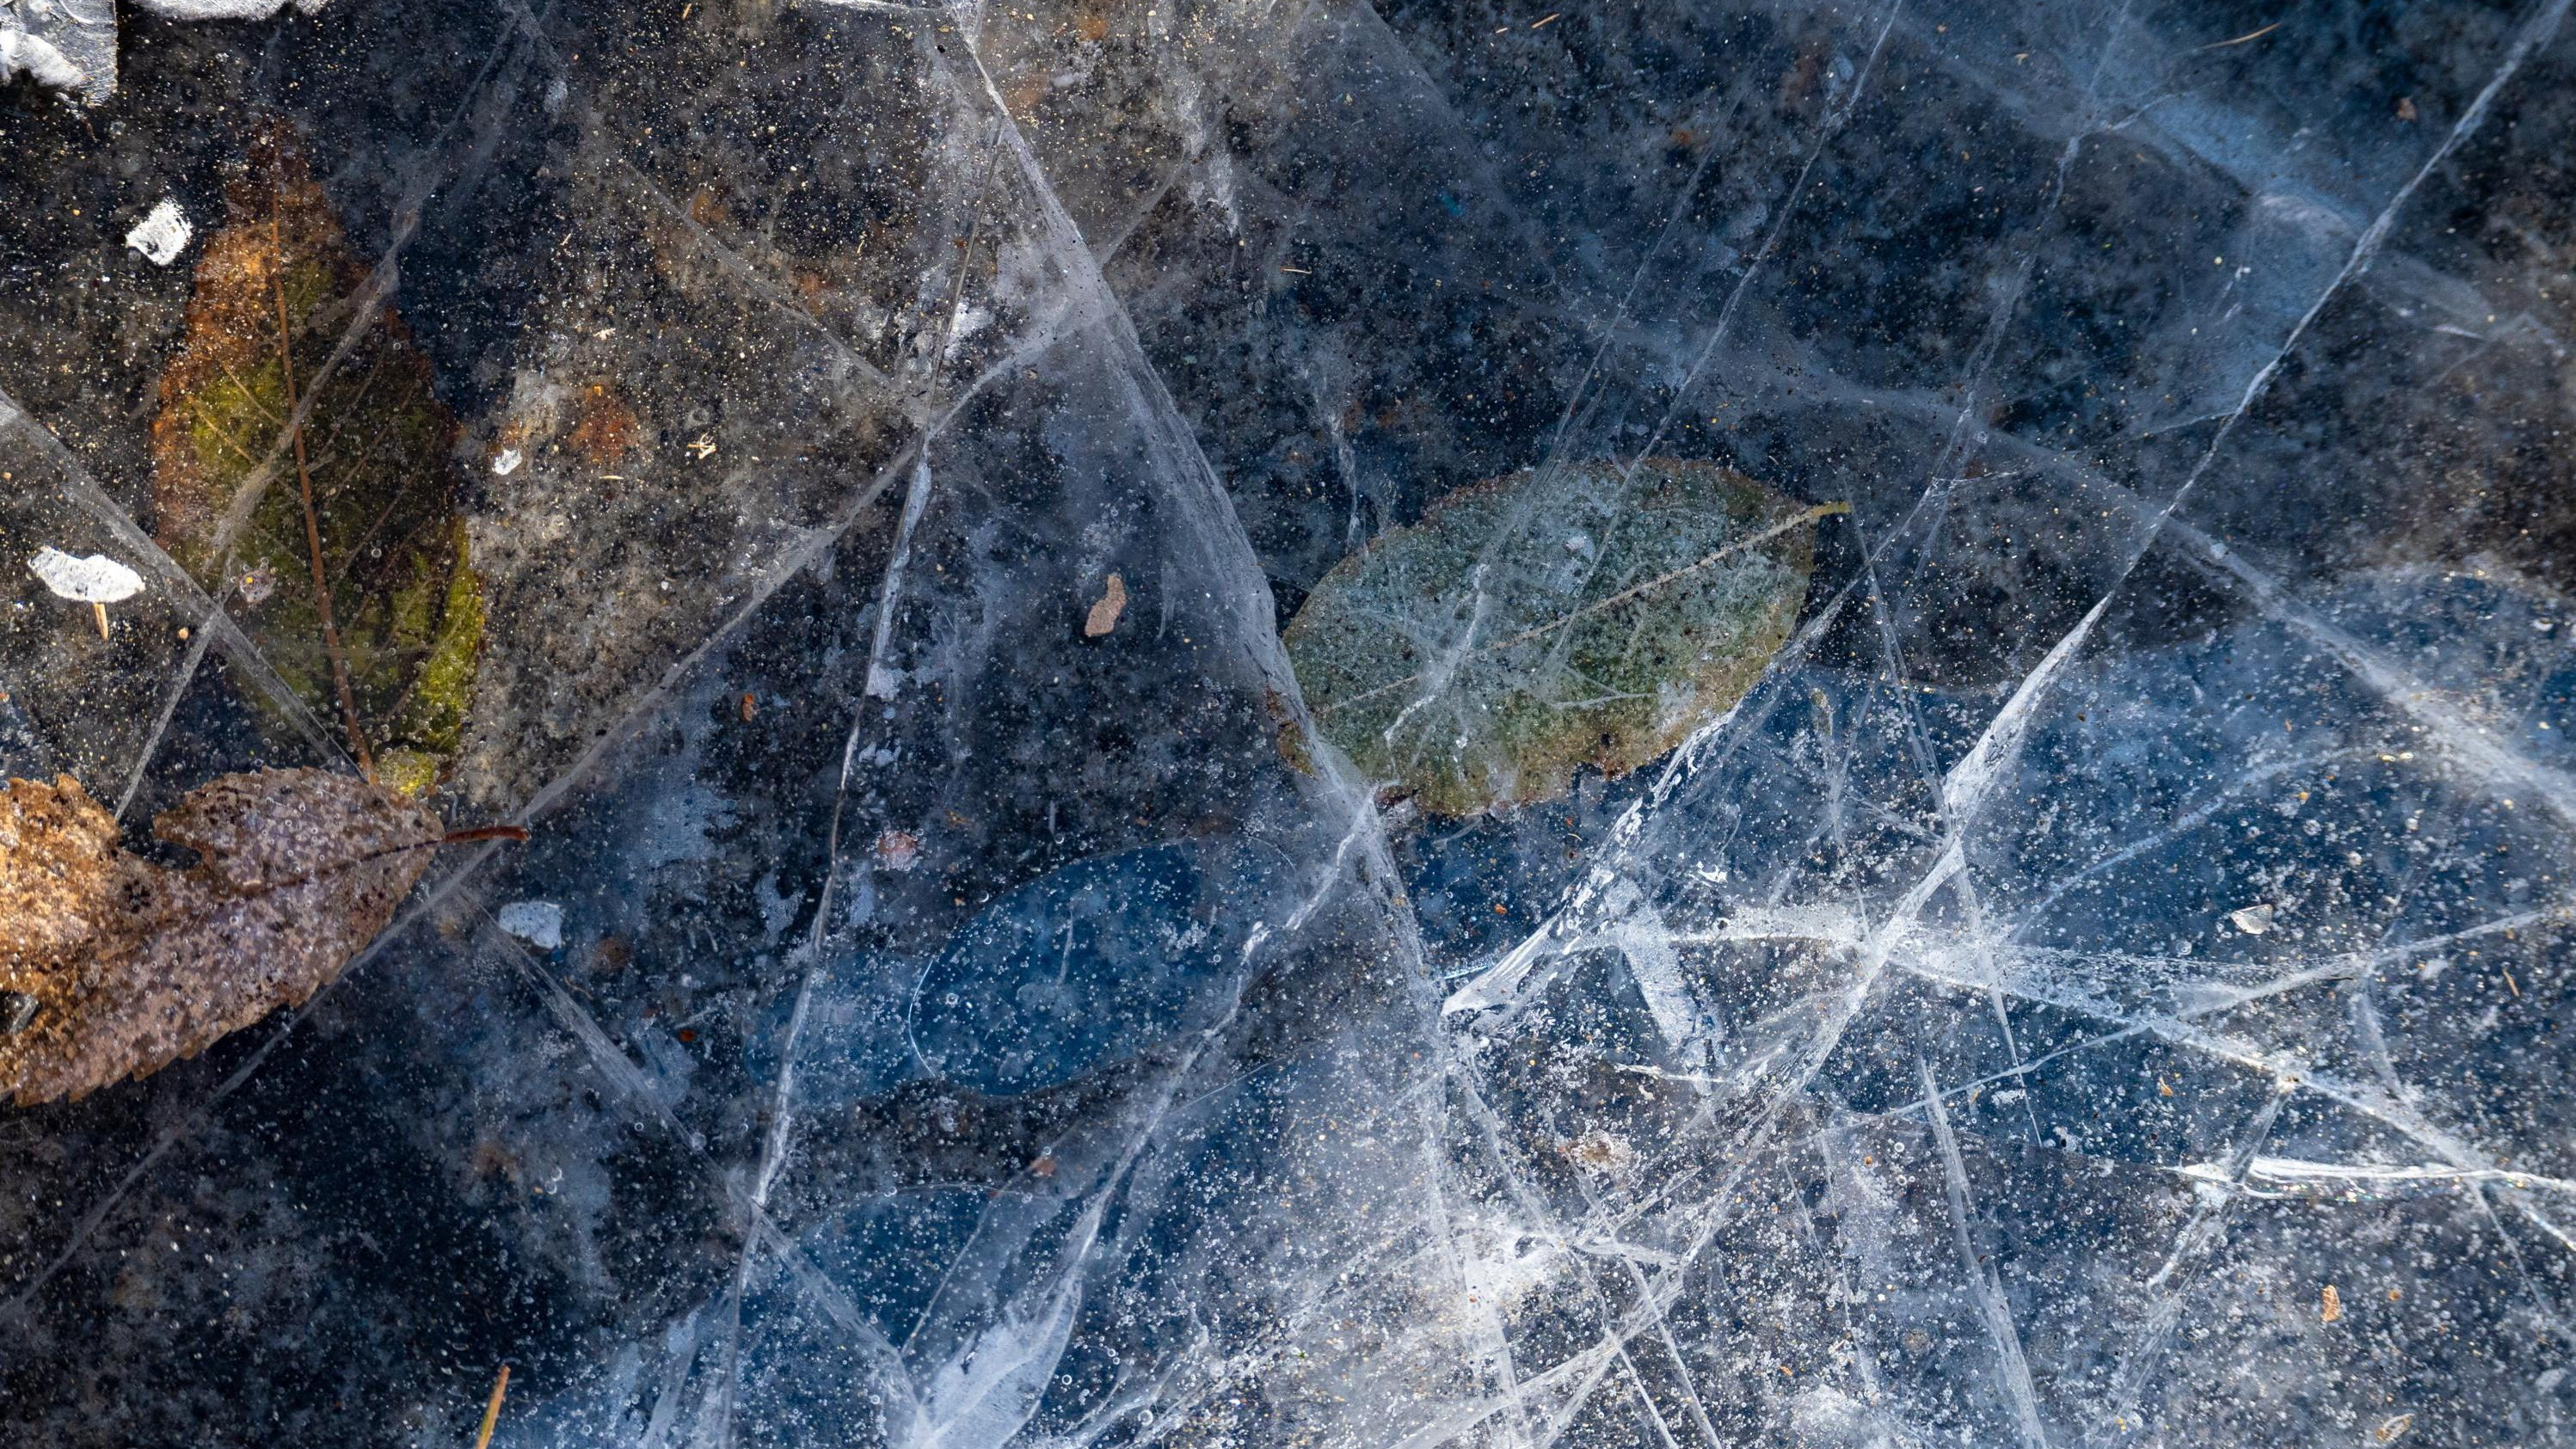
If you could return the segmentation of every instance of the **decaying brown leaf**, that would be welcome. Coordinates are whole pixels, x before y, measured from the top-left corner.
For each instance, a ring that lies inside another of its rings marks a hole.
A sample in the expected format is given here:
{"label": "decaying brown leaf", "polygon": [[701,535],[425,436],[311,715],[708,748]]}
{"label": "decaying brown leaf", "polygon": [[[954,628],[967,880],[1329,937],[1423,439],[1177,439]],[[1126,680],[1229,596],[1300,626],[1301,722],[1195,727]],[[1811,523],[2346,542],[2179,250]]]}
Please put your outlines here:
{"label": "decaying brown leaf", "polygon": [[226,775],[190,793],[153,822],[156,837],[197,853],[196,867],[174,871],[119,848],[116,822],[68,775],[51,784],[15,778],[0,793],[0,992],[10,993],[0,1026],[0,1089],[22,1105],[82,1095],[130,1076],[140,1078],[320,989],[384,928],[446,835],[430,810],[372,782],[308,768]]}

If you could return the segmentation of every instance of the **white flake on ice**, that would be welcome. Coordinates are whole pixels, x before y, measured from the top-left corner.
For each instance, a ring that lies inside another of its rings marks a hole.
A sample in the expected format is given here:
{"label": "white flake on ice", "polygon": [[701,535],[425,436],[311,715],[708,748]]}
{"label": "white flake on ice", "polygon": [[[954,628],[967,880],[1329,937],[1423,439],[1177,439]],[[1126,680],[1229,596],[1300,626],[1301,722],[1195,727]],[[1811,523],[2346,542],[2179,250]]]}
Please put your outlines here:
{"label": "white flake on ice", "polygon": [[[286,7],[288,0],[137,0],[142,8],[174,19],[191,20],[262,19],[273,16]],[[318,12],[329,0],[293,0],[296,10],[308,15]]]}
{"label": "white flake on ice", "polygon": [[553,951],[563,944],[563,908],[558,903],[536,900],[522,900],[506,904],[495,914],[495,921],[502,931],[542,950]]}
{"label": "white flake on ice", "polygon": [[130,598],[143,591],[144,583],[136,571],[117,560],[98,554],[78,556],[47,546],[31,558],[29,568],[57,597],[95,604],[115,603]]}
{"label": "white flake on ice", "polygon": [[168,266],[183,252],[193,237],[194,227],[174,198],[164,198],[152,208],[145,218],[126,234],[124,244],[158,266]]}

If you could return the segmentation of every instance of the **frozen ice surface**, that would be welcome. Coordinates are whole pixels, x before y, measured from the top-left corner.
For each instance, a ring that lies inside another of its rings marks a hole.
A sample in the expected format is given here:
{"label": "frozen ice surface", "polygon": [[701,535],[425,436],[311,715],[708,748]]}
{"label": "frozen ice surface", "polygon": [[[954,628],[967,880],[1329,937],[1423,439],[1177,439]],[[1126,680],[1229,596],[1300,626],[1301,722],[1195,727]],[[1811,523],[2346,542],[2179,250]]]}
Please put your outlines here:
{"label": "frozen ice surface", "polygon": [[[345,762],[339,734],[253,647],[251,592],[192,579],[157,543],[150,437],[195,280],[252,143],[288,127],[461,423],[455,475],[489,626],[442,814],[532,832],[448,851],[389,933],[332,989],[143,1082],[0,1121],[0,1425],[55,1445],[469,1444],[498,1367],[514,1368],[495,1444],[529,1446],[2225,1446],[2549,1444],[2574,1439],[2576,860],[2576,47],[2563,0],[2284,7],[2024,1],[1560,8],[1356,0],[1033,4],[341,2],[189,22],[129,7],[86,106],[19,75],[0,104],[0,552],[112,556],[145,580],[108,637],[22,569],[0,603],[0,765],[77,775],[129,825],[226,769]],[[1833,516],[1793,638],[1736,709],[1648,768],[1518,813],[1424,821],[1318,745],[1278,630],[1338,559],[1479,478],[1654,454],[1721,461]],[[0,32],[99,37],[105,11],[5,0]],[[162,268],[124,240],[164,203],[193,219],[200,245]],[[345,357],[385,312],[345,307]]]}
{"label": "frozen ice surface", "polygon": [[21,73],[36,85],[71,92],[95,103],[113,94],[116,77],[116,26],[112,0],[8,0],[0,6],[0,84]]}

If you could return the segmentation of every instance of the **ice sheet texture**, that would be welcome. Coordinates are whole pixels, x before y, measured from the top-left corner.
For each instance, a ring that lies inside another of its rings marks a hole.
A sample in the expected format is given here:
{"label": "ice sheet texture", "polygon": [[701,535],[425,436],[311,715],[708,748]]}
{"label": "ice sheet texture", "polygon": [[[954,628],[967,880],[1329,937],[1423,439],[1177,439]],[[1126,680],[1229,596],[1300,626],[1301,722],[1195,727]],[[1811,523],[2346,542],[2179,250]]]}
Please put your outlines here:
{"label": "ice sheet texture", "polygon": [[[287,125],[454,410],[488,639],[442,816],[533,833],[449,850],[373,952],[318,998],[139,1084],[0,1121],[0,1420],[56,1445],[468,1444],[499,1365],[513,1366],[500,1446],[1450,1446],[2543,1444],[2576,1437],[2576,1163],[2570,1157],[2576,582],[2576,46],[2562,1],[2276,7],[2023,1],[1561,8],[1343,0],[1019,4],[342,2],[250,21],[124,14],[112,94],[82,108],[21,77],[0,105],[0,552],[113,556],[144,578],[108,638],[21,568],[0,621],[0,764],[75,775],[130,825],[226,769],[347,762],[258,650],[255,590],[190,578],[156,545],[149,432],[192,282],[124,241],[166,199],[210,234],[253,139]],[[1714,460],[1830,515],[1791,640],[1742,702],[1654,766],[1517,814],[1426,821],[1320,746],[1278,633],[1336,561],[1475,480],[1650,456]],[[384,307],[342,310],[351,359]]]}

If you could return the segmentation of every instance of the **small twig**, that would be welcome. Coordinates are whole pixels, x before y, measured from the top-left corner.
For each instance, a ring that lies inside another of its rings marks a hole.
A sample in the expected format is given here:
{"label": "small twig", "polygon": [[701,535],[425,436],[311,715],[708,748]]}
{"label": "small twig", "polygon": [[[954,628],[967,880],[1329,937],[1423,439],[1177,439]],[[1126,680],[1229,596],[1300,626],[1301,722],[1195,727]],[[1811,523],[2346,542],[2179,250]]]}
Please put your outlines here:
{"label": "small twig", "polygon": [[[440,849],[447,846],[497,839],[526,841],[530,831],[517,825],[491,825],[472,828],[361,852],[321,869],[260,883],[250,894],[269,894],[307,884],[348,869],[416,851]],[[192,919],[183,913],[172,919]]]}
{"label": "small twig", "polygon": [[487,1449],[493,1437],[504,1398],[511,1371],[508,1364],[500,1366],[498,1376],[491,1392],[475,1444],[475,1449]]}
{"label": "small twig", "polygon": [[286,265],[277,202],[272,203],[272,240],[277,269],[272,279],[277,299],[280,334],[280,359],[285,388],[289,430],[299,478],[303,516],[320,625],[349,737],[359,770],[370,779],[374,778],[372,758],[363,734],[343,649],[337,632],[331,594],[323,559],[316,506],[302,429],[296,418],[298,404],[292,361],[293,338],[284,279]]}

